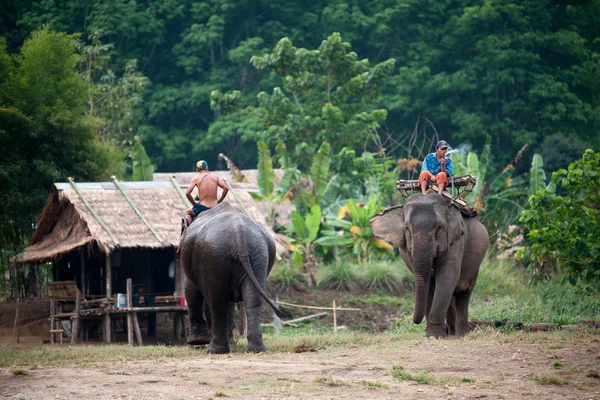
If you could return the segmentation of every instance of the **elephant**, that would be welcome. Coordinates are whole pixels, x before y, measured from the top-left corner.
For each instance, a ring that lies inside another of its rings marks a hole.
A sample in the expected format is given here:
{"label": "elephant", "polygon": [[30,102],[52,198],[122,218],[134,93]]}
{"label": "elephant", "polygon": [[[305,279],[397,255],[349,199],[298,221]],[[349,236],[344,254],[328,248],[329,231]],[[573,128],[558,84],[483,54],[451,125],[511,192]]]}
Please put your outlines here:
{"label": "elephant", "polygon": [[[426,316],[426,337],[445,338],[448,334],[460,336],[467,334],[469,330],[468,317],[469,300],[477,279],[480,266],[489,245],[489,236],[486,228],[475,218],[463,216],[457,208],[451,205],[438,193],[423,194],[419,193],[410,195],[403,205],[392,207],[371,218],[370,225],[374,235],[395,244],[399,249],[400,255],[415,277],[415,303],[413,317],[413,322],[419,325]],[[446,330],[445,319],[448,325]]]}
{"label": "elephant", "polygon": [[[292,318],[288,311],[277,307],[264,292],[267,276],[273,266],[275,258],[275,243],[272,237],[253,220],[227,203],[223,202],[206,211],[201,212],[182,235],[180,260],[185,279],[185,294],[188,305],[189,325],[187,343],[191,345],[209,344],[208,353],[226,353],[230,352],[228,332],[231,328],[231,305],[235,302],[243,301],[247,314],[247,329],[248,351],[255,352],[265,351],[260,324],[260,317],[262,298],[266,301],[280,318]],[[203,312],[205,302],[210,314],[205,316]]]}

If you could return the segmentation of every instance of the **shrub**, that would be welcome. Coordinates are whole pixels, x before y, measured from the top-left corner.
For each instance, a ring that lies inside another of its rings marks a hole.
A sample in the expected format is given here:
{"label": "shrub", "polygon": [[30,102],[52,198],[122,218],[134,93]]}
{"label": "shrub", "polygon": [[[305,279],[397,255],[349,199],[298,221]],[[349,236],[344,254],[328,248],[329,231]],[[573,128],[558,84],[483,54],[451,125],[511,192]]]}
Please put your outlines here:
{"label": "shrub", "polygon": [[369,290],[381,290],[389,294],[399,294],[402,290],[404,281],[401,273],[397,265],[393,265],[389,263],[383,263],[371,263],[364,272],[362,277],[364,287]]}
{"label": "shrub", "polygon": [[356,273],[357,268],[356,265],[342,262],[328,265],[319,271],[319,288],[340,291],[355,291],[360,288],[360,280]]}
{"label": "shrub", "polygon": [[284,263],[276,266],[272,271],[268,279],[269,286],[272,290],[279,291],[290,291],[305,292],[310,288],[306,277],[296,266]]}

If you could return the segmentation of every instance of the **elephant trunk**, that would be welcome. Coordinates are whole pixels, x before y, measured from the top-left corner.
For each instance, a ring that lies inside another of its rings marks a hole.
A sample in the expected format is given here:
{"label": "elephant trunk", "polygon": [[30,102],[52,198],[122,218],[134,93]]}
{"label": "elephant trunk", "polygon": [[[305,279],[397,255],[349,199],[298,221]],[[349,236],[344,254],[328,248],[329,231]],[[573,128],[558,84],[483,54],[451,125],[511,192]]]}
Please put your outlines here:
{"label": "elephant trunk", "polygon": [[433,261],[433,256],[432,239],[427,235],[423,237],[415,237],[415,244],[413,254],[413,261],[415,281],[415,304],[413,318],[414,324],[420,324],[425,316],[428,299],[432,265]]}

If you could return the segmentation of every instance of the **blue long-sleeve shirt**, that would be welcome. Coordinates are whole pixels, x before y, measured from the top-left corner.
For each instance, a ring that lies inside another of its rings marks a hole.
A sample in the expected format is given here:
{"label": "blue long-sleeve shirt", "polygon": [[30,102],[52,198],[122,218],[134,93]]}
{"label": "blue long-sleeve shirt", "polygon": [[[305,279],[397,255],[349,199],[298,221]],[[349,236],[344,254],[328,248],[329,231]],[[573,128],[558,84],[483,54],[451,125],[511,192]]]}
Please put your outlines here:
{"label": "blue long-sleeve shirt", "polygon": [[[437,153],[431,153],[426,156],[422,165],[422,171],[428,171],[434,176],[441,172],[442,165],[441,162],[437,160]],[[449,176],[453,176],[454,169],[452,160],[448,157],[446,157],[446,170]]]}

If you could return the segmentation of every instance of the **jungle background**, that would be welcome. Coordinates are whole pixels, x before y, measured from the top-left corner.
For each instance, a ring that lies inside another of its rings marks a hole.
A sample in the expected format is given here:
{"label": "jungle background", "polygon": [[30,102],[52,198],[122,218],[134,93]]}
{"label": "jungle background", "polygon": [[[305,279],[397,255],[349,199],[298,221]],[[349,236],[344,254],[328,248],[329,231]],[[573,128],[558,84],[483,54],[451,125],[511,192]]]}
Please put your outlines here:
{"label": "jungle background", "polygon": [[[141,180],[140,161],[150,159],[153,171],[192,171],[197,160],[206,159],[213,170],[226,168],[216,155],[224,152],[238,167],[259,169],[259,190],[255,197],[266,202],[272,225],[279,202],[293,201],[297,210],[288,226],[273,226],[292,240],[293,255],[279,264],[270,280],[274,288],[299,292],[313,288],[377,293],[374,302],[395,302],[389,297],[411,283],[394,249],[373,237],[368,224],[370,216],[404,200],[395,189],[395,180],[416,178],[422,157],[433,150],[437,139],[446,139],[458,152],[452,155],[459,175],[469,173],[478,177],[478,185],[468,199],[488,229],[493,243],[478,286],[483,314],[497,294],[498,316],[537,303],[527,320],[598,319],[600,267],[599,129],[600,125],[600,1],[444,1],[398,0],[348,1],[131,1],[17,0],[0,4],[0,233],[2,297],[32,297],[42,293],[48,267],[10,267],[9,258],[25,247],[53,183],[71,176],[77,181],[104,181],[114,174],[125,180]],[[286,173],[280,181],[276,179],[272,168],[283,168]]]}

